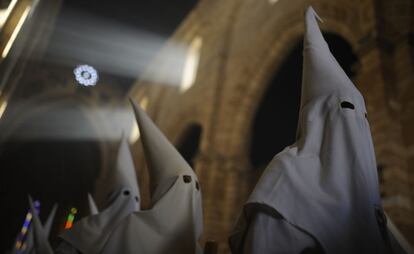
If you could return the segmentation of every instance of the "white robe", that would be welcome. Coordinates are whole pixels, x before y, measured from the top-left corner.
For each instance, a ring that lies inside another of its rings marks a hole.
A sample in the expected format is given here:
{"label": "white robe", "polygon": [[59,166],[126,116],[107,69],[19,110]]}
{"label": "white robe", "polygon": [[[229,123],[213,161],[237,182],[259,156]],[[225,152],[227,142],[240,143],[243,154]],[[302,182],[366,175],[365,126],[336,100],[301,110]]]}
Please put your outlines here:
{"label": "white robe", "polygon": [[121,253],[164,253],[179,254],[190,253],[203,253],[196,242],[201,233],[202,225],[198,217],[201,212],[201,200],[200,191],[196,189],[196,184],[194,176],[191,182],[186,183],[183,179],[184,175],[179,175],[172,187],[168,191],[151,209],[132,213],[127,216],[113,231],[108,242],[100,253],[104,254]]}
{"label": "white robe", "polygon": [[320,247],[313,237],[285,221],[281,216],[268,209],[262,209],[254,213],[249,221],[248,229],[245,236],[241,253],[245,254],[282,253],[322,253]]}
{"label": "white robe", "polygon": [[82,253],[87,254],[91,254],[100,253],[110,238],[113,231],[122,221],[127,215],[137,210],[139,204],[133,195],[131,195],[131,189],[127,187],[122,187],[112,194],[113,201],[110,206],[98,214],[86,217],[75,223],[71,229],[64,232],[59,236],[63,240],[73,246]]}
{"label": "white robe", "polygon": [[[201,193],[196,187],[196,179],[193,175],[191,182],[186,183],[183,179],[185,175],[181,175],[177,177],[175,182],[165,195],[151,209],[132,212],[128,212],[128,202],[118,201],[119,213],[112,217],[105,216],[105,209],[99,217],[99,214],[92,216],[80,221],[73,230],[61,236],[66,241],[56,250],[56,254],[74,254],[81,253],[85,254],[140,253],[170,253],[174,254],[191,253],[202,253],[197,241],[202,231],[202,221],[197,217],[202,213],[201,208]],[[103,217],[109,221],[102,221]],[[119,198],[116,200],[123,200]]]}

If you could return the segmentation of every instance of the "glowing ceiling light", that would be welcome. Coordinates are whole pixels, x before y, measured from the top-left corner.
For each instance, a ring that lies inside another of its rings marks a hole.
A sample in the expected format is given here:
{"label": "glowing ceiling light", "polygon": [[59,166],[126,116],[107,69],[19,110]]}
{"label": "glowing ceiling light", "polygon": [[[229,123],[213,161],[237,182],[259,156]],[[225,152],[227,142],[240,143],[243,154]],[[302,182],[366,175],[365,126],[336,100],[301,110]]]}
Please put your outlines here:
{"label": "glowing ceiling light", "polygon": [[270,4],[274,4],[278,2],[280,0],[268,0]]}
{"label": "glowing ceiling light", "polygon": [[[129,140],[129,141],[132,145],[134,143],[139,139],[140,135],[139,129],[137,124],[135,120],[133,123],[133,124]],[[139,104],[140,104],[141,108],[145,111],[147,108],[149,100],[146,96],[142,98]]]}
{"label": "glowing ceiling light", "polygon": [[29,13],[31,6],[27,6],[25,10],[19,20],[15,28],[6,45],[2,53],[2,57],[5,58],[6,58],[17,36]]}
{"label": "glowing ceiling light", "polygon": [[135,143],[139,138],[140,137],[140,133],[136,122],[134,122],[132,128],[129,140],[131,144]]}
{"label": "glowing ceiling light", "polygon": [[74,72],[75,78],[80,85],[89,86],[95,86],[98,80],[98,73],[94,67],[87,65],[78,65],[74,70]]}
{"label": "glowing ceiling light", "polygon": [[2,117],[3,113],[4,113],[8,103],[6,102],[8,101],[5,101],[1,104],[0,109],[0,119]]}
{"label": "glowing ceiling light", "polygon": [[200,56],[200,50],[202,46],[202,38],[198,36],[192,40],[192,41],[188,50],[187,55],[186,61],[184,67],[181,85],[180,88],[180,92],[182,93],[189,89],[194,83],[195,82],[198,65]]}
{"label": "glowing ceiling light", "polygon": [[3,27],[4,24],[10,15],[11,12],[14,8],[17,2],[17,0],[12,0],[8,6],[6,10],[2,11],[0,18],[0,27]]}

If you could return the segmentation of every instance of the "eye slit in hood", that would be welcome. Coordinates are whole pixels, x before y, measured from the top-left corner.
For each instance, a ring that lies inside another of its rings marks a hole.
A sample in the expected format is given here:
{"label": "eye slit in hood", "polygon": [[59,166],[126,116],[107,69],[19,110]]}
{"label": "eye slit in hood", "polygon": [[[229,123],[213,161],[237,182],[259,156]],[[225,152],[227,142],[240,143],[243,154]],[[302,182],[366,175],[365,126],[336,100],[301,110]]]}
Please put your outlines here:
{"label": "eye slit in hood", "polygon": [[190,183],[192,180],[191,176],[187,175],[184,175],[183,177],[183,181],[186,183]]}
{"label": "eye slit in hood", "polygon": [[347,101],[344,101],[340,103],[341,107],[341,108],[345,108],[354,110],[355,108],[355,107],[352,103]]}

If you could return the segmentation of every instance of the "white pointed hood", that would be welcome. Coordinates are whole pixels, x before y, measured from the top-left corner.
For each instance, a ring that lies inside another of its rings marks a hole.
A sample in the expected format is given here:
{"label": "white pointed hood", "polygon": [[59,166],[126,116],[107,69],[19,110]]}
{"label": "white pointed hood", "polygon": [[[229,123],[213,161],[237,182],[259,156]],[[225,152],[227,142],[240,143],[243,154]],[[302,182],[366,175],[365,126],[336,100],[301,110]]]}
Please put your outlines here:
{"label": "white pointed hood", "polygon": [[34,243],[35,249],[37,254],[53,254],[53,250],[48,241],[48,235],[50,231],[51,226],[56,210],[56,205],[50,214],[53,216],[49,216],[47,222],[44,229],[43,227],[38,216],[34,207],[33,202],[31,197],[29,197],[29,203],[32,215],[32,223],[34,239]]}
{"label": "white pointed hood", "polygon": [[202,219],[201,193],[197,177],[193,171],[174,147],[165,137],[143,110],[131,100],[139,127],[145,155],[148,165],[153,189],[152,196],[152,207],[148,210],[135,212],[128,215],[112,233],[101,254],[124,253],[148,253],[161,254],[165,253],[178,254],[184,254],[203,253],[198,243],[203,228]]}
{"label": "white pointed hood", "polygon": [[90,196],[88,196],[91,216],[86,217],[75,223],[71,229],[67,230],[59,236],[84,254],[99,253],[106,243],[112,232],[121,222],[127,215],[140,210],[140,195],[136,173],[128,144],[123,134],[119,147],[116,167],[109,178],[111,182],[110,186],[107,191],[108,195],[106,208],[98,213],[96,206]]}
{"label": "white pointed hood", "polygon": [[316,20],[322,21],[311,6],[309,7],[305,14],[305,32],[303,58],[303,73],[301,99],[301,109],[305,107],[308,103],[334,94],[338,95],[351,92],[359,94],[352,82],[345,73],[331,53],[328,45],[324,39]]}
{"label": "white pointed hood", "polygon": [[47,236],[51,235],[50,234],[53,223],[56,213],[58,206],[57,204],[54,204],[50,213],[49,214],[44,226],[44,231]]}
{"label": "white pointed hood", "polygon": [[133,108],[139,129],[146,160],[148,166],[150,177],[150,183],[152,200],[152,204],[159,200],[171,186],[176,179],[181,174],[186,174],[195,177],[193,170],[191,168],[181,155],[140,107],[132,100],[130,100]]}
{"label": "white pointed hood", "polygon": [[120,141],[118,151],[116,165],[115,169],[110,172],[110,176],[108,180],[110,183],[110,187],[108,190],[108,195],[113,197],[113,192],[117,192],[120,189],[124,188],[128,188],[132,192],[132,196],[135,197],[140,198],[140,193],[138,185],[137,177],[133,161],[128,142],[124,134],[123,133]]}
{"label": "white pointed hood", "polygon": [[[155,190],[152,194],[152,207],[147,210],[131,212],[126,213],[127,207],[117,209],[123,216],[117,216],[115,222],[109,221],[101,222],[108,217],[104,215],[106,210],[94,216],[84,219],[81,226],[73,225],[78,228],[76,234],[65,234],[62,238],[70,243],[84,254],[143,253],[161,254],[165,253],[178,254],[188,254],[201,253],[201,248],[197,245],[202,232],[202,216],[201,193],[196,175],[180,155],[142,110],[137,105],[133,105],[138,123],[146,157],[149,167],[151,179]],[[96,229],[96,224],[109,225],[100,231]]]}
{"label": "white pointed hood", "polygon": [[91,194],[89,192],[88,195],[88,203],[90,215],[94,215],[99,213],[99,211],[95,202]]}
{"label": "white pointed hood", "polygon": [[230,241],[234,254],[242,248],[243,236],[250,216],[264,207],[270,207],[293,225],[312,235],[320,244],[326,253],[384,253],[388,251],[385,243],[384,226],[377,222],[377,215],[383,213],[379,191],[375,156],[363,98],[332,55],[317,24],[317,15],[310,6],[305,13],[305,35],[303,57],[304,57],[301,104],[298,131],[298,141],[275,156],[261,176],[246,205],[242,216]]}

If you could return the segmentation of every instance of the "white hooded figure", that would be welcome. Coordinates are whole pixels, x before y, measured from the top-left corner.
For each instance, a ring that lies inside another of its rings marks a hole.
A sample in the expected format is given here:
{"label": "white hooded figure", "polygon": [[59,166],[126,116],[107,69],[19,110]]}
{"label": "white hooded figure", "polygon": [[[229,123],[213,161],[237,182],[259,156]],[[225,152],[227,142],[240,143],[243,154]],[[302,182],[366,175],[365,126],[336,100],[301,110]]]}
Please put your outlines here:
{"label": "white hooded figure", "polygon": [[88,194],[89,207],[91,215],[82,219],[74,224],[73,227],[67,230],[59,236],[63,241],[56,251],[58,253],[102,253],[114,229],[125,219],[127,215],[140,210],[140,195],[134,165],[126,138],[123,135],[119,147],[116,168],[110,176],[112,184],[108,189],[107,194],[107,204],[105,209],[99,212],[91,195]]}
{"label": "white hooded figure", "polygon": [[[131,101],[138,124],[150,175],[151,199],[152,207],[147,210],[129,209],[129,205],[112,205],[105,210],[95,215],[82,220],[75,224],[76,231],[70,230],[61,237],[76,248],[80,253],[87,254],[103,253],[107,254],[120,253],[126,254],[131,253],[137,253],[160,254],[165,253],[187,254],[202,253],[197,242],[202,234],[202,216],[201,195],[197,178],[194,172],[191,168],[140,107]],[[121,193],[126,190],[133,191],[124,187]],[[77,253],[68,251],[60,253]]]}
{"label": "white hooded figure", "polygon": [[317,23],[318,16],[310,6],[305,13],[304,59],[301,101],[297,141],[275,156],[263,173],[247,202],[229,241],[232,253],[390,253],[392,248],[380,197],[376,163],[373,145],[363,97],[350,80],[332,55]]}

